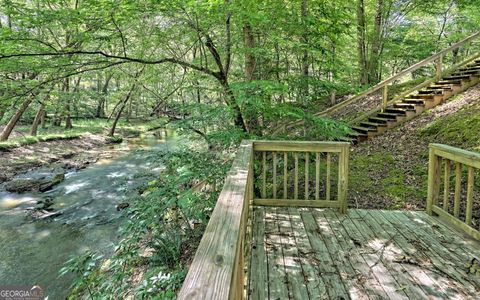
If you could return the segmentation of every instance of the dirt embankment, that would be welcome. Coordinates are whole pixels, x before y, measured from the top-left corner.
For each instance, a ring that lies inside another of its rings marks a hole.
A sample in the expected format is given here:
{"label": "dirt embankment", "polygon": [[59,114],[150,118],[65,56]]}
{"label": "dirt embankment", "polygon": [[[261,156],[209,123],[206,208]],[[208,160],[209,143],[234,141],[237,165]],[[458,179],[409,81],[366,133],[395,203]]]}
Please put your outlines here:
{"label": "dirt embankment", "polygon": [[17,175],[32,171],[41,167],[47,167],[51,165],[63,169],[78,170],[84,168],[88,165],[93,163],[105,155],[104,150],[110,142],[102,136],[96,135],[85,135],[78,138],[66,140],[57,140],[32,144],[10,149],[0,152],[0,183],[9,181]]}

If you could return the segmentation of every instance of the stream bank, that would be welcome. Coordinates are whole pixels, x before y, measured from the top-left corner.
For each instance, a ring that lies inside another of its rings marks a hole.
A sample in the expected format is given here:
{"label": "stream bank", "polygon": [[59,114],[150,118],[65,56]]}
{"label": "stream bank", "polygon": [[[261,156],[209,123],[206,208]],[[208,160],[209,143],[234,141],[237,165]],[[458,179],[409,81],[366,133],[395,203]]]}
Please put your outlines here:
{"label": "stream bank", "polygon": [[[137,186],[152,176],[158,176],[164,167],[145,160],[144,153],[136,149],[163,149],[175,146],[176,139],[149,135],[129,140],[119,145],[109,145],[105,141],[92,136],[76,140],[56,142],[39,143],[25,149],[1,153],[1,160],[11,166],[10,178],[26,177],[56,166],[65,171],[65,180],[46,192],[11,193],[0,189],[0,284],[40,285],[51,299],[65,299],[70,291],[73,275],[58,278],[59,271],[70,256],[80,254],[92,248],[108,257],[113,251],[113,245],[117,240],[117,231],[123,221],[120,206],[128,201]],[[38,212],[38,208],[46,208],[53,214],[46,218],[36,218],[32,212]],[[29,160],[29,154],[33,159]]]}

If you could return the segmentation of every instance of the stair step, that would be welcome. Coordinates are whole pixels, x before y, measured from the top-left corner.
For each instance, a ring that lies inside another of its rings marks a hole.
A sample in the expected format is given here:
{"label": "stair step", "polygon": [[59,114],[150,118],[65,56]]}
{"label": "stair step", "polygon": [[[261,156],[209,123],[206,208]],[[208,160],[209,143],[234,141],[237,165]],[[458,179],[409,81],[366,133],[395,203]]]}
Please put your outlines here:
{"label": "stair step", "polygon": [[432,99],[436,96],[433,94],[415,94],[417,95],[412,95],[408,96],[411,97],[408,99],[425,99],[430,100],[428,99]]}
{"label": "stair step", "polygon": [[435,95],[440,95],[442,94],[442,90],[440,89],[434,89],[432,90],[426,89],[424,90],[420,90],[419,89],[418,94]]}
{"label": "stair step", "polygon": [[370,117],[369,120],[370,121],[377,123],[384,124],[388,123],[390,121],[395,121],[395,119],[384,118],[380,117]]}
{"label": "stair step", "polygon": [[350,128],[352,128],[352,129],[361,133],[375,132],[377,131],[376,128],[367,127],[355,126],[354,126]]}
{"label": "stair step", "polygon": [[452,90],[452,88],[448,85],[431,85],[433,86],[429,86],[428,89],[443,90]]}
{"label": "stair step", "polygon": [[360,126],[369,128],[371,127],[376,128],[382,126],[382,127],[387,125],[386,124],[373,122],[368,122],[364,121],[366,122],[362,122],[361,121]]}
{"label": "stair step", "polygon": [[462,85],[461,80],[441,80],[439,81],[438,81],[434,84],[441,84],[458,85]]}
{"label": "stair step", "polygon": [[396,108],[402,108],[408,110],[414,111],[416,110],[415,108],[415,104],[403,103],[395,103],[394,106]]}
{"label": "stair step", "polygon": [[406,115],[407,111],[407,110],[399,108],[386,108],[385,111],[387,112],[396,114],[401,116]]}
{"label": "stair step", "polygon": [[431,101],[430,100],[414,99],[404,99],[401,101],[408,104],[421,105],[425,105],[426,100],[427,101]]}
{"label": "stair step", "polygon": [[378,116],[383,118],[387,118],[391,120],[397,120],[395,119],[399,116],[403,116],[395,113],[383,112],[384,113],[379,113]]}
{"label": "stair step", "polygon": [[461,75],[457,76],[448,76],[441,79],[445,80],[466,80],[470,79],[470,76],[468,75]]}

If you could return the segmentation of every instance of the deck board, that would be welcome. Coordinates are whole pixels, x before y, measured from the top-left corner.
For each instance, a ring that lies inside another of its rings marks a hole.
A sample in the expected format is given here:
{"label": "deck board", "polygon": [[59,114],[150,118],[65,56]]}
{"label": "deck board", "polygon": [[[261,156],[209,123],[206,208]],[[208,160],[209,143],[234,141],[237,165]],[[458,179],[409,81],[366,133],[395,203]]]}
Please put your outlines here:
{"label": "deck board", "polygon": [[473,257],[480,258],[480,243],[466,237],[434,218],[422,212],[389,211],[379,210],[349,210],[348,214],[342,215],[332,209],[304,208],[296,208],[254,207],[253,235],[249,273],[249,290],[248,294],[250,299],[447,299],[475,299],[480,293],[480,278],[468,273],[466,266]]}

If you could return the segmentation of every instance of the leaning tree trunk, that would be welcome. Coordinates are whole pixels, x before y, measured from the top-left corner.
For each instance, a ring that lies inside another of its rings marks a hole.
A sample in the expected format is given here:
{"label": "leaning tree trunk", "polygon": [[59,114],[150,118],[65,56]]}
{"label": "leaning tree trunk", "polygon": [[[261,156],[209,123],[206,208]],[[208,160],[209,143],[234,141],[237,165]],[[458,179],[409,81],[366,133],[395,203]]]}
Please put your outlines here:
{"label": "leaning tree trunk", "polygon": [[108,134],[108,136],[114,137],[112,136],[114,136],[117,124],[120,118],[122,113],[131,97],[136,86],[136,83],[134,83],[131,88],[126,97],[122,103],[117,113],[111,128]]}
{"label": "leaning tree trunk", "polygon": [[45,111],[45,107],[43,103],[41,103],[38,111],[32,124],[32,126],[30,134],[32,136],[37,136],[38,126],[40,123],[44,115]]}
{"label": "leaning tree trunk", "polygon": [[7,141],[10,136],[14,128],[19,120],[23,114],[27,109],[32,102],[34,98],[33,96],[25,100],[20,107],[11,118],[2,132],[0,136],[0,141]]}

